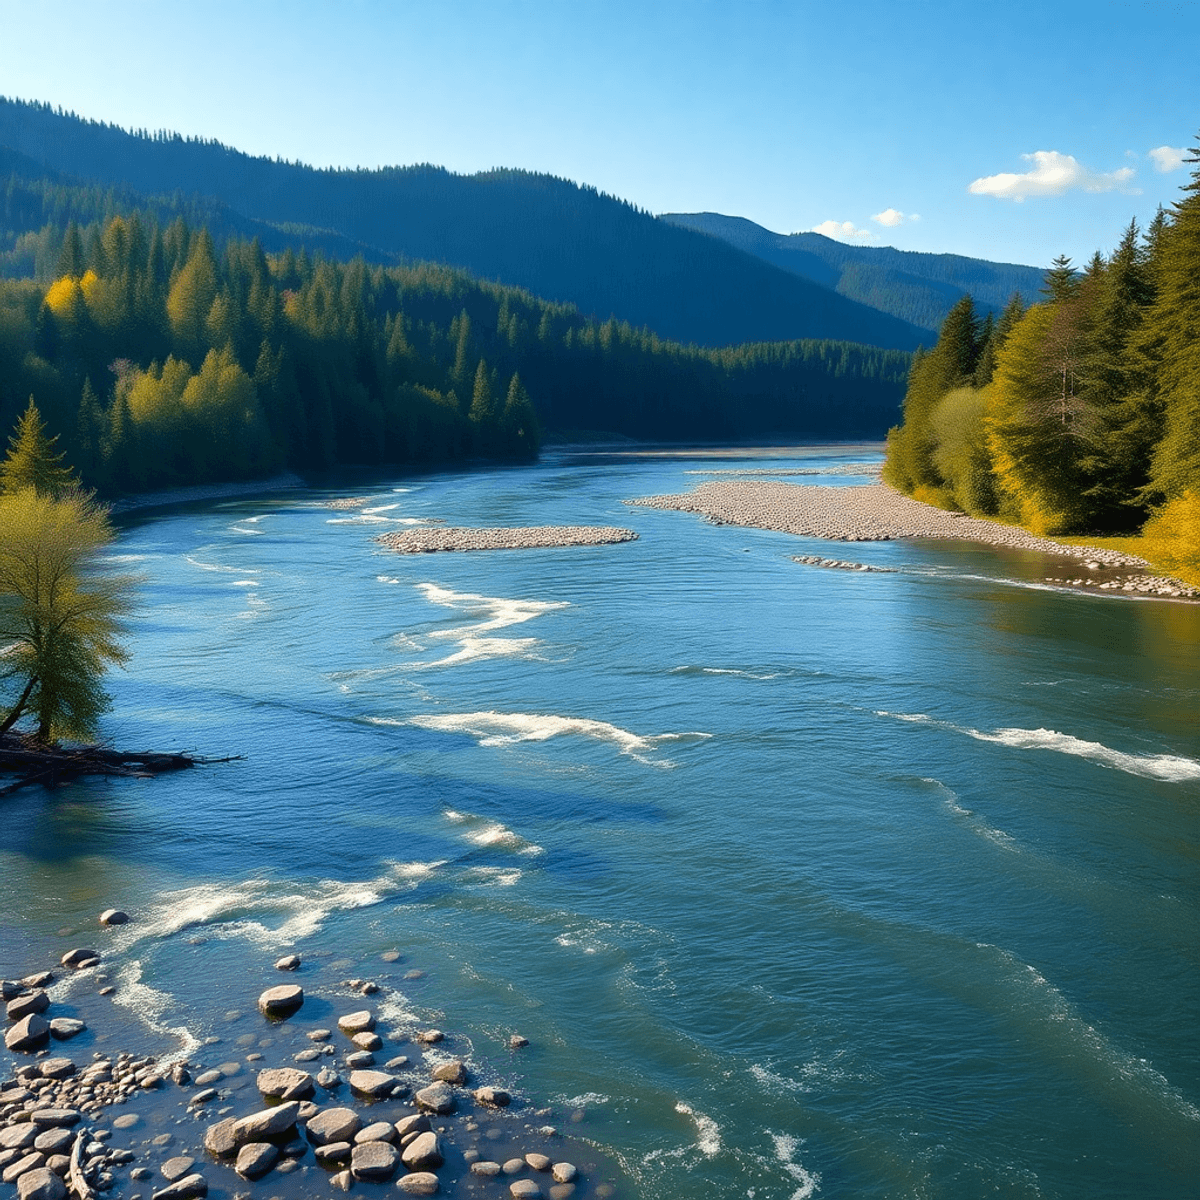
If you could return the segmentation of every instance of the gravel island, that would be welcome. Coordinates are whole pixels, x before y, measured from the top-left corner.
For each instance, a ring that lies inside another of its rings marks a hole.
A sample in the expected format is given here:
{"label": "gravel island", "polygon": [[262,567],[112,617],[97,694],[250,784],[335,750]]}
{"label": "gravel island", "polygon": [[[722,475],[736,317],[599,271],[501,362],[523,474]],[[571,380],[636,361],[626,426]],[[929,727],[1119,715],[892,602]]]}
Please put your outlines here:
{"label": "gravel island", "polygon": [[500,527],[492,528],[446,527],[410,529],[380,535],[376,540],[389,548],[402,553],[428,553],[444,551],[550,548],[615,544],[636,540],[638,536],[634,531],[615,527],[569,526],[540,526],[536,527]]}

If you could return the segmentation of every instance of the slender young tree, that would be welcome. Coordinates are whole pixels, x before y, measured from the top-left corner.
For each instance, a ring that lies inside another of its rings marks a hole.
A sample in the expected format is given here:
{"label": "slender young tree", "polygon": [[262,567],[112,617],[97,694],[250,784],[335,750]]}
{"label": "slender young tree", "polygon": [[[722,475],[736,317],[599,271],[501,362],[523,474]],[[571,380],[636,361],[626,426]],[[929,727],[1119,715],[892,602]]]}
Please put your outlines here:
{"label": "slender young tree", "polygon": [[18,421],[17,430],[9,439],[10,448],[6,458],[0,465],[0,490],[9,495],[29,488],[56,499],[78,487],[78,481],[71,469],[62,465],[64,453],[54,453],[58,437],[48,438],[34,399],[31,395],[27,409]]}

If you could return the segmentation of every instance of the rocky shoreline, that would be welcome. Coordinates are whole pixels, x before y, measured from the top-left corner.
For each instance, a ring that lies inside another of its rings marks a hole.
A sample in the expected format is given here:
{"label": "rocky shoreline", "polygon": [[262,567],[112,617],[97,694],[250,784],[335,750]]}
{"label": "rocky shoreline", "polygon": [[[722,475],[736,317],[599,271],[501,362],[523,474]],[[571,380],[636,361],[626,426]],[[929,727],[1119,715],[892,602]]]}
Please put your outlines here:
{"label": "rocky shoreline", "polygon": [[501,527],[491,528],[443,527],[417,528],[383,534],[374,540],[400,553],[421,553],[513,549],[555,548],[617,544],[637,540],[638,534],[631,530],[617,527],[575,526]]}
{"label": "rocky shoreline", "polygon": [[713,523],[753,527],[837,541],[880,541],[923,538],[972,541],[1011,549],[1029,550],[1080,560],[1088,576],[1046,580],[1064,587],[1088,588],[1101,593],[1135,594],[1176,599],[1200,599],[1200,591],[1178,580],[1155,575],[1145,560],[1116,550],[1068,545],[1015,527],[942,510],[912,499],[883,483],[841,487],[808,486],[779,481],[708,481],[687,494],[654,496],[625,501],[634,506],[699,513]]}
{"label": "rocky shoreline", "polygon": [[[306,997],[303,986],[291,982],[268,988],[257,997],[251,1030],[237,1039],[238,1051],[216,1050],[222,1039],[212,1036],[190,1057],[106,1051],[68,1056],[66,1044],[89,1029],[90,1020],[54,1015],[49,989],[59,974],[94,971],[103,966],[99,952],[81,947],[64,955],[58,967],[0,983],[8,1020],[4,1046],[14,1059],[10,1076],[0,1075],[0,1181],[15,1186],[18,1200],[190,1200],[211,1195],[248,1200],[269,1185],[272,1200],[387,1185],[404,1195],[453,1195],[518,1200],[616,1197],[615,1171],[582,1142],[572,1145],[549,1123],[550,1109],[529,1110],[508,1089],[480,1082],[468,1055],[455,1053],[456,1037],[436,1029],[393,1029],[374,1007],[387,1000],[388,986],[360,978],[339,981],[335,996]],[[275,968],[290,975],[303,967],[299,954],[275,961]],[[529,1043],[515,1032],[507,1043],[515,1055]],[[126,915],[110,909],[100,923],[121,924]],[[395,963],[401,956],[392,950],[381,961]],[[250,1015],[234,1012],[226,1020],[244,1020]],[[330,1020],[331,1005],[346,1009]]]}

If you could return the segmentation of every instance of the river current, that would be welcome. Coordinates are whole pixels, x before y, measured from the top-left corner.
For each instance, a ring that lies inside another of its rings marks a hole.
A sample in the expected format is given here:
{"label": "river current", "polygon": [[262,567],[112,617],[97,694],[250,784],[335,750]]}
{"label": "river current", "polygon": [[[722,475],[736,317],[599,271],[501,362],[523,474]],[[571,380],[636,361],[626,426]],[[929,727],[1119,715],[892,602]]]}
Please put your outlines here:
{"label": "river current", "polygon": [[[183,749],[244,759],[152,780],[92,781],[0,799],[0,975],[26,974],[86,940],[101,942],[128,1037],[193,1054],[279,976],[273,958],[295,949],[306,961],[297,981],[318,998],[350,974],[384,983],[386,1021],[455,1030],[479,1080],[501,1083],[615,1166],[616,1195],[649,1199],[1186,1197],[1200,1190],[1200,605],[1093,596],[1048,588],[1043,556],[958,543],[833,544],[622,504],[629,497],[687,490],[721,470],[828,469],[879,457],[858,448],[546,457],[532,468],[428,475],[201,505],[125,520],[112,559],[141,578],[128,670],[114,675],[104,737],[123,749]],[[374,543],[376,533],[430,520],[469,525],[624,524],[639,541],[597,548],[399,556]],[[812,553],[894,568],[889,574],[824,570],[791,561]],[[112,905],[131,912],[129,926],[98,932],[95,914]],[[811,474],[788,481],[857,486],[857,476]],[[358,510],[327,507],[348,494],[368,498]],[[509,1052],[514,1030],[532,1044]]]}

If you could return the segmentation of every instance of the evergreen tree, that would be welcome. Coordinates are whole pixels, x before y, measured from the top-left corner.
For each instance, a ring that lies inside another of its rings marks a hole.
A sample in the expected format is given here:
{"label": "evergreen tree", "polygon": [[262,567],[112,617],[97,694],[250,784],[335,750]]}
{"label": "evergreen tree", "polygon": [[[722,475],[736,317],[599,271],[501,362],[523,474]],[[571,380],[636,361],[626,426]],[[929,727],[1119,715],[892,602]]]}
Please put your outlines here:
{"label": "evergreen tree", "polygon": [[79,484],[72,470],[62,465],[63,453],[53,451],[59,437],[48,438],[34,399],[30,396],[27,409],[19,420],[16,432],[9,439],[10,447],[7,457],[0,465],[0,491],[6,494],[14,494],[25,489],[32,489],[38,493],[56,499],[76,489]]}

